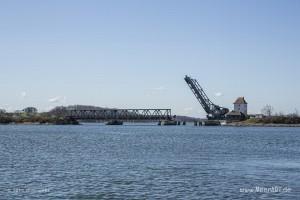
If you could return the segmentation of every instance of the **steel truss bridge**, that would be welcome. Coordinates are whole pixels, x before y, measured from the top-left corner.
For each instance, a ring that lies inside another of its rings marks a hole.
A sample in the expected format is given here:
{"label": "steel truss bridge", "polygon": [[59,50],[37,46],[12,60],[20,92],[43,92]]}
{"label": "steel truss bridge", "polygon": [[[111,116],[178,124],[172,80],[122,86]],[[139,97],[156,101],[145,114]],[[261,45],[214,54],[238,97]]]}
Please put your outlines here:
{"label": "steel truss bridge", "polygon": [[133,121],[141,121],[148,120],[146,121],[167,120],[172,120],[171,109],[110,109],[88,110],[79,110],[75,109],[73,110],[68,110],[66,116],[74,119],[81,120],[112,120]]}

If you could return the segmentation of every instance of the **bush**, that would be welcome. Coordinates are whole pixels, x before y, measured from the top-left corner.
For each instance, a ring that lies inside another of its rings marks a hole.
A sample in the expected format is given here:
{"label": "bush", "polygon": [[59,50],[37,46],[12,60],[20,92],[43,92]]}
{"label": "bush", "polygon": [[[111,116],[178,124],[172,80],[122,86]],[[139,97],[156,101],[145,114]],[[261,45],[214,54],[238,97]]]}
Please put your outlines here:
{"label": "bush", "polygon": [[14,121],[9,117],[5,116],[0,116],[0,124],[8,124],[12,122]]}

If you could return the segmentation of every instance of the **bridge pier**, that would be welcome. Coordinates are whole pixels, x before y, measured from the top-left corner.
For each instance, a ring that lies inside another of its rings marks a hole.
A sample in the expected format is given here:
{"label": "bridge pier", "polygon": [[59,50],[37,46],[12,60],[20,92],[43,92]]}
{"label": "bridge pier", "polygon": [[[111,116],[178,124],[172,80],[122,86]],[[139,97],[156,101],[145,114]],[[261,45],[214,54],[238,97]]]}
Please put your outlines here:
{"label": "bridge pier", "polygon": [[105,124],[108,125],[123,125],[123,121],[117,120],[112,120],[110,121],[109,121]]}
{"label": "bridge pier", "polygon": [[164,126],[172,126],[179,125],[177,124],[181,122],[170,120],[161,120],[163,121],[159,121],[158,124],[159,126],[163,125]]}
{"label": "bridge pier", "polygon": [[219,120],[206,120],[208,121],[203,121],[203,126],[220,126],[221,124]]}
{"label": "bridge pier", "polygon": [[194,121],[194,126],[203,126],[203,121]]}

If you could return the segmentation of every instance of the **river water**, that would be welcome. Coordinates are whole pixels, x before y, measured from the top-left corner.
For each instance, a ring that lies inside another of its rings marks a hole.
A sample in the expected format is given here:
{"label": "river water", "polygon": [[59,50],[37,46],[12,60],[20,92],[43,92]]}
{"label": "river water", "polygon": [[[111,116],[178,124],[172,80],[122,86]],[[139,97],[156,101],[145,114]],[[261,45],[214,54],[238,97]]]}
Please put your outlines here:
{"label": "river water", "polygon": [[86,124],[81,126],[50,126],[10,125],[0,126],[0,199],[137,199],[300,199],[300,128],[262,128],[177,126],[169,127],[150,125],[140,125],[106,126],[98,124]]}

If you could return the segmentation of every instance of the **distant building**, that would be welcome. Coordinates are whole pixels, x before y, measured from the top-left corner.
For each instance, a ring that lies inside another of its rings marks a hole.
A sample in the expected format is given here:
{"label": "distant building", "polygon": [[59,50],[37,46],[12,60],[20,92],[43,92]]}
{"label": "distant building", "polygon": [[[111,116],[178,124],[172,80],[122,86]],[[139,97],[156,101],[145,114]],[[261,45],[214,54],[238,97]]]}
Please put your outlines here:
{"label": "distant building", "polygon": [[246,119],[246,118],[250,116],[248,116],[247,107],[248,103],[246,101],[244,97],[239,97],[234,103],[234,110],[226,114],[226,119],[229,120],[233,120],[233,121],[237,120],[237,121]]}
{"label": "distant building", "polygon": [[261,119],[266,118],[266,116],[262,114],[248,114],[248,117],[251,119]]}
{"label": "distant building", "polygon": [[238,121],[246,119],[245,113],[244,115],[242,112],[238,111],[232,111],[226,114],[226,118],[227,120],[231,120],[235,121],[236,120]]}
{"label": "distant building", "polygon": [[245,115],[247,115],[247,107],[248,103],[246,101],[244,97],[239,97],[234,103],[234,111],[236,112],[240,112],[244,114]]}
{"label": "distant building", "polygon": [[24,113],[31,114],[37,113],[38,111],[36,108],[32,107],[28,107],[22,110]]}
{"label": "distant building", "polygon": [[265,117],[265,115],[261,114],[257,114],[256,113],[255,118],[260,119],[266,118]]}

